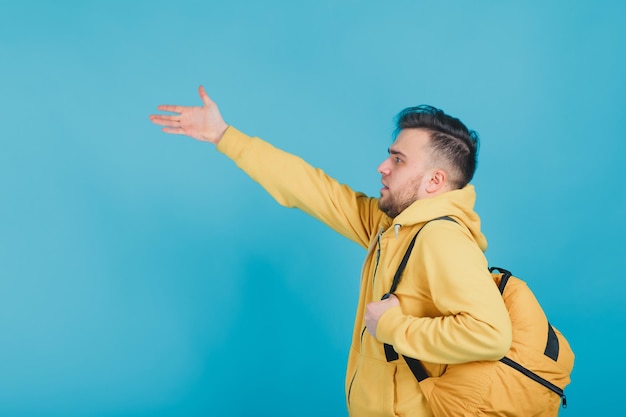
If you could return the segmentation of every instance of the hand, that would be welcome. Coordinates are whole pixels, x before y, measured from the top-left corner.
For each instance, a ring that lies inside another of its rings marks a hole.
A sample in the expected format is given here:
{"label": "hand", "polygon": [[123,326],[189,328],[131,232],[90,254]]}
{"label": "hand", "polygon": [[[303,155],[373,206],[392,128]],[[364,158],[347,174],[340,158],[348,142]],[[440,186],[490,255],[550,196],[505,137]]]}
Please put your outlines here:
{"label": "hand", "polygon": [[150,120],[155,124],[163,126],[163,132],[173,134],[186,135],[198,140],[217,144],[228,127],[221,115],[217,106],[209,97],[201,85],[199,88],[199,95],[203,102],[204,106],[189,106],[161,105],[157,107],[160,110],[179,114],[175,115],[150,115]]}
{"label": "hand", "polygon": [[392,294],[387,299],[376,302],[371,302],[366,305],[365,317],[366,327],[368,331],[372,336],[376,337],[376,330],[378,322],[381,316],[389,309],[396,306],[400,306],[398,298]]}

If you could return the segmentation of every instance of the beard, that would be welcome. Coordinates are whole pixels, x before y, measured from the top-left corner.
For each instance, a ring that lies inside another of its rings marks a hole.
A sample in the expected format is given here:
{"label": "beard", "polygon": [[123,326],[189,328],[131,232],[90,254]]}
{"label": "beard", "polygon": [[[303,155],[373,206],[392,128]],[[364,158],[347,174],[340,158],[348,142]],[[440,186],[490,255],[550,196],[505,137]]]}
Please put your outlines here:
{"label": "beard", "polygon": [[397,216],[405,209],[416,200],[416,198],[411,201],[406,201],[400,200],[391,194],[385,197],[381,197],[378,202],[378,206],[380,210],[384,212],[388,217],[393,218]]}
{"label": "beard", "polygon": [[414,202],[418,200],[418,193],[419,187],[422,181],[423,175],[416,177],[404,188],[402,193],[398,194],[392,193],[391,190],[387,189],[387,196],[381,196],[378,201],[378,208],[385,213],[388,217],[393,218],[397,216]]}

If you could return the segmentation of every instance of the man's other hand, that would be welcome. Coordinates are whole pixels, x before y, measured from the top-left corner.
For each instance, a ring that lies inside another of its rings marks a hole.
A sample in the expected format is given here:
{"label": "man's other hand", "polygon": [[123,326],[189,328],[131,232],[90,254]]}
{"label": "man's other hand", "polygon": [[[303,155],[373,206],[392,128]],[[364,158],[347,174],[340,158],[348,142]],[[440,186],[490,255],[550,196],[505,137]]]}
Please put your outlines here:
{"label": "man's other hand", "polygon": [[375,302],[368,303],[366,307],[365,315],[365,319],[366,325],[368,331],[372,336],[376,337],[376,330],[378,322],[381,316],[389,309],[396,306],[399,306],[399,300],[395,295],[391,294],[387,299]]}
{"label": "man's other hand", "polygon": [[150,115],[150,120],[155,124],[163,126],[163,132],[173,134],[186,135],[198,140],[217,144],[228,127],[221,115],[217,106],[209,97],[202,86],[199,86],[199,94],[204,106],[158,105],[158,110],[174,113],[178,113],[175,115],[161,115],[163,114]]}

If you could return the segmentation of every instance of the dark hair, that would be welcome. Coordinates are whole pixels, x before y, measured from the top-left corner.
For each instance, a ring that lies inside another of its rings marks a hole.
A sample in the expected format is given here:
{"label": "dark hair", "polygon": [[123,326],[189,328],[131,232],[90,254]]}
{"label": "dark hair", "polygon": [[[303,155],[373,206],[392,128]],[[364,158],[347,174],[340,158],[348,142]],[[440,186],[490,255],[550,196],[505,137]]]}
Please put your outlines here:
{"label": "dark hair", "polygon": [[440,109],[427,105],[422,105],[415,107],[410,107],[403,110],[396,116],[396,130],[394,134],[394,139],[404,129],[415,128],[424,129],[430,132],[430,145],[435,154],[443,158],[451,164],[451,168],[457,172],[452,172],[450,181],[454,188],[462,188],[470,182],[476,170],[479,138],[476,132],[467,128],[460,120],[445,113]]}

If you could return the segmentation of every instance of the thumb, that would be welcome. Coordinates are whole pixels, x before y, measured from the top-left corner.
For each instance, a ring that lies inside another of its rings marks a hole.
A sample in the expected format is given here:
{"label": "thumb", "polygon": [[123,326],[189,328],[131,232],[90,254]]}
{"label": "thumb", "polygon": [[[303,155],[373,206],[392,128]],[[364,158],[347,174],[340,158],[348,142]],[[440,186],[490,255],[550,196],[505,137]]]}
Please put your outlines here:
{"label": "thumb", "polygon": [[213,102],[209,97],[206,92],[203,86],[199,86],[199,94],[201,99],[202,99],[204,106],[209,106],[214,103]]}

